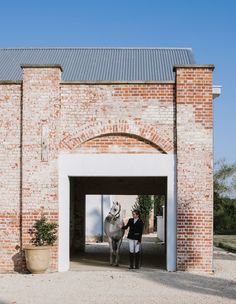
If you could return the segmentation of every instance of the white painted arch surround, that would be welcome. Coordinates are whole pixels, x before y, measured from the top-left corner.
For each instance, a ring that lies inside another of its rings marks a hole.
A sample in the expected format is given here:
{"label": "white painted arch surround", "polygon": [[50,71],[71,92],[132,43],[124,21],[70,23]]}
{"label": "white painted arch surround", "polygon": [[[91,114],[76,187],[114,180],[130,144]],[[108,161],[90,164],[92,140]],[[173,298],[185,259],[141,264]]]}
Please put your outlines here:
{"label": "white painted arch surround", "polygon": [[176,271],[176,158],[174,154],[61,154],[59,157],[59,235],[58,258],[58,269],[60,272],[69,270],[70,264],[69,250],[70,250],[69,234],[70,218],[69,212],[70,208],[70,199],[69,195],[70,191],[69,177],[74,177],[78,176],[82,177],[91,176],[101,177],[108,176],[115,177],[124,176],[136,177],[151,176],[155,177],[162,176],[167,176],[167,271]]}

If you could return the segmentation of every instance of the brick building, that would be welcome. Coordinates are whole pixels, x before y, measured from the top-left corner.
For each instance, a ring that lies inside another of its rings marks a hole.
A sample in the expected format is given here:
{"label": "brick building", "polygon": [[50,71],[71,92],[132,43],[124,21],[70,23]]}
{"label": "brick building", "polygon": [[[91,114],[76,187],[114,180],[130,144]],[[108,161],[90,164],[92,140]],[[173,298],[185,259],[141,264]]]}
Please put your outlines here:
{"label": "brick building", "polygon": [[0,112],[1,116],[0,147],[0,271],[18,270],[25,266],[22,250],[30,241],[29,230],[35,221],[43,213],[50,219],[59,222],[58,243],[54,248],[51,270],[68,271],[70,249],[84,237],[84,194],[97,194],[110,193],[135,195],[141,193],[166,195],[166,269],[170,271],[180,270],[212,272],[213,202],[212,163],[213,159],[212,146],[212,103],[215,90],[212,84],[213,65],[196,65],[191,49],[131,48],[54,48],[50,49],[0,49]]}

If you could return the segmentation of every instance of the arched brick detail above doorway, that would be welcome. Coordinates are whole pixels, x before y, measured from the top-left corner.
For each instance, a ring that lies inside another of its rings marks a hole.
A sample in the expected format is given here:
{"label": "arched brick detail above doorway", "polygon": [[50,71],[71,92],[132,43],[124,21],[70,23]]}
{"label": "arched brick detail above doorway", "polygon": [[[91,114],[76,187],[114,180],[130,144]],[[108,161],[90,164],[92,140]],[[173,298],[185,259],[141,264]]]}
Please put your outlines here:
{"label": "arched brick detail above doorway", "polygon": [[152,153],[167,154],[161,148],[152,142],[136,135],[124,133],[112,133],[108,134],[103,134],[95,137],[78,145],[74,150],[73,148],[73,153],[85,153],[89,154],[93,153],[97,154],[98,153],[143,153],[148,154]]}
{"label": "arched brick detail above doorway", "polygon": [[60,143],[60,148],[63,150],[69,150],[71,151],[75,149],[80,145],[98,137],[115,135],[119,136],[123,136],[131,138],[135,138],[140,141],[142,141],[154,147],[161,153],[174,153],[174,145],[173,140],[170,135],[173,135],[173,130],[169,131],[161,125],[159,127],[158,125],[154,127],[150,125],[138,123],[139,124],[131,123],[125,121],[121,121],[113,123],[110,120],[107,124],[99,123],[87,126],[73,134],[67,133],[63,133],[63,138]]}

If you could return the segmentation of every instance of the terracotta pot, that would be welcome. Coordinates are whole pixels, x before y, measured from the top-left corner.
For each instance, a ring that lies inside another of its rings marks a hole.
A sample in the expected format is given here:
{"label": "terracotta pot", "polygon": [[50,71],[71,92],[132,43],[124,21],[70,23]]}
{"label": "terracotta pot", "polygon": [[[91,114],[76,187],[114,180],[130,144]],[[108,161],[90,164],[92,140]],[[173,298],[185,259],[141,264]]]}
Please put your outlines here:
{"label": "terracotta pot", "polygon": [[30,247],[26,247],[25,249],[25,253],[27,269],[32,273],[35,274],[43,273],[48,269],[50,261],[50,251],[51,247],[49,246],[40,246],[36,247],[32,246]]}

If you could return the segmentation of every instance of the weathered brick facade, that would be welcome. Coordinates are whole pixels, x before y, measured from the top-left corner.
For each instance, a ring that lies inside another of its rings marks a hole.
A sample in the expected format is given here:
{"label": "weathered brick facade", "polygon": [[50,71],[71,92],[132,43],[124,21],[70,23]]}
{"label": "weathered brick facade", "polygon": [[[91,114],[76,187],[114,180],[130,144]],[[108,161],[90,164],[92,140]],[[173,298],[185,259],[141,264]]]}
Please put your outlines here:
{"label": "weathered brick facade", "polygon": [[[30,236],[28,232],[35,220],[43,213],[51,220],[58,221],[58,168],[57,161],[60,153],[139,153],[177,154],[177,270],[185,270],[212,271],[212,224],[213,220],[212,173],[212,66],[176,66],[176,82],[104,83],[71,83],[61,81],[61,67],[56,66],[23,66],[23,81],[18,83],[0,82],[1,139],[0,154],[1,185],[0,210],[0,271],[10,271],[22,268],[25,262],[20,250],[29,243]],[[57,270],[57,245],[54,249],[51,270]]]}
{"label": "weathered brick facade", "polygon": [[191,68],[182,67],[176,68],[176,105],[177,165],[177,264],[179,270],[199,270],[210,271],[212,268],[212,262],[213,248],[212,244],[213,224],[213,208],[212,204],[213,198],[212,162],[213,158],[212,151],[212,124],[213,120],[212,115],[212,69],[199,66],[198,68]]}

